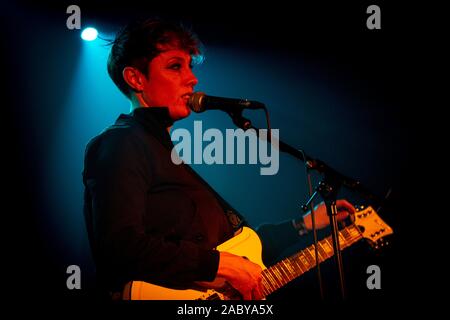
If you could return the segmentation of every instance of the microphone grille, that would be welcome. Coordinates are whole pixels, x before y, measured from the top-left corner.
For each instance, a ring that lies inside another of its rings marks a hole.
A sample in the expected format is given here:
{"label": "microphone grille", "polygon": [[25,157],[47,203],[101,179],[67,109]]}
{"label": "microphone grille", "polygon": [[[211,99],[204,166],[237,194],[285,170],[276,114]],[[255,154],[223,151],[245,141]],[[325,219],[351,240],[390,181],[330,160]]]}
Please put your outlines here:
{"label": "microphone grille", "polygon": [[191,110],[197,113],[199,113],[205,111],[205,110],[202,105],[202,100],[205,95],[203,92],[194,92],[189,99],[188,104]]}

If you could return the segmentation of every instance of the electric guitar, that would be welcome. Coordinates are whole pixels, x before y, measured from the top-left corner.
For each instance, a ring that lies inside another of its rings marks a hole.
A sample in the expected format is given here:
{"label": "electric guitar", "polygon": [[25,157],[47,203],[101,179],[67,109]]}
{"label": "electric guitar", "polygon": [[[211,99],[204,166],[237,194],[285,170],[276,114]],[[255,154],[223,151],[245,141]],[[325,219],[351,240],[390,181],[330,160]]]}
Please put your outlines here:
{"label": "electric guitar", "polygon": [[[265,297],[311,269],[316,265],[314,244],[268,268],[264,266],[261,256],[262,250],[262,244],[256,232],[245,226],[242,232],[217,247],[218,251],[223,251],[242,256],[261,266],[262,270],[262,276],[263,292]],[[217,279],[209,288],[197,287],[190,289],[172,289],[141,281],[130,281],[123,290],[123,298],[127,300],[224,300],[235,299],[239,297],[238,293],[223,279]],[[392,229],[380,218],[373,208],[369,207],[356,210],[354,223],[339,231],[339,241],[341,250],[362,239],[366,239],[373,247],[378,248],[386,244],[385,237],[393,233]],[[332,236],[318,242],[318,254],[320,263],[333,256]]]}

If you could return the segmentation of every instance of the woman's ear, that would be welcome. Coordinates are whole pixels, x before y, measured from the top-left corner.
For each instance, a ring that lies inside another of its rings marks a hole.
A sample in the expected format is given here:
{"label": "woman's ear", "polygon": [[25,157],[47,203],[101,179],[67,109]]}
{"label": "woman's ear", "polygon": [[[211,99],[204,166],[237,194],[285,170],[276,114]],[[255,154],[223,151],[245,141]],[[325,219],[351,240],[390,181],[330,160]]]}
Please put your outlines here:
{"label": "woman's ear", "polygon": [[144,76],[138,69],[131,67],[125,67],[123,70],[123,77],[126,82],[134,91],[139,92],[140,92],[144,90]]}

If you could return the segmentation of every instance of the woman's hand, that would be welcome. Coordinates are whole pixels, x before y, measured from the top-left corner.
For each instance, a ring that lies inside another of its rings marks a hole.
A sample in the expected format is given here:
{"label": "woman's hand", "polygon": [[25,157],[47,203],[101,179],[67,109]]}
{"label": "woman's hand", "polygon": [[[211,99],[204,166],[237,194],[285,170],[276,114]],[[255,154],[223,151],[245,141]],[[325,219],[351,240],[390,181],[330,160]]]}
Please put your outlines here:
{"label": "woman's hand", "polygon": [[[328,226],[330,222],[327,213],[326,206],[324,202],[317,205],[314,210],[315,214],[315,223],[317,229],[321,229]],[[353,215],[355,212],[355,208],[351,203],[346,200],[336,200],[337,211],[338,209],[337,220],[340,221],[346,219],[349,215]],[[303,216],[304,223],[307,230],[312,230],[312,221],[311,212],[309,212]]]}
{"label": "woman's hand", "polygon": [[218,267],[217,277],[223,278],[235,289],[241,294],[244,300],[260,300],[264,297],[262,283],[262,269],[259,265],[239,256],[226,252],[220,252],[219,269]]}

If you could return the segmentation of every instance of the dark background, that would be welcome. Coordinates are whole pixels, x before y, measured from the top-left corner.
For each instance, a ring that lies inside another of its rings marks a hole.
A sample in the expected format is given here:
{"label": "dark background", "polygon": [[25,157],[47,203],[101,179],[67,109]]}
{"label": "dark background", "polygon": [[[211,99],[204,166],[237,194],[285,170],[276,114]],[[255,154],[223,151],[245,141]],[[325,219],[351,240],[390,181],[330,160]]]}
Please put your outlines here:
{"label": "dark background", "polygon": [[[66,7],[71,4],[80,5],[82,13],[82,26],[93,23],[111,33],[132,18],[155,15],[184,21],[199,35],[206,48],[205,66],[217,66],[213,70],[199,69],[199,76],[210,81],[201,88],[214,95],[250,97],[265,102],[269,107],[273,128],[280,128],[282,139],[303,149],[347,174],[359,179],[382,198],[392,187],[391,197],[379,213],[394,230],[392,246],[376,254],[361,242],[343,254],[350,302],[384,309],[395,304],[400,296],[414,294],[406,274],[412,262],[405,253],[407,224],[420,215],[412,201],[416,198],[418,169],[411,162],[411,150],[417,138],[417,117],[413,108],[404,99],[412,93],[410,71],[420,68],[412,54],[418,46],[421,31],[410,26],[407,8],[380,3],[341,4],[269,3],[245,7],[242,3],[222,2],[160,5],[155,3],[143,5],[133,1],[121,2],[63,2],[59,4],[22,2],[6,5],[2,11],[2,51],[6,76],[4,116],[3,120],[6,187],[3,193],[10,209],[6,210],[5,236],[7,270],[4,275],[15,296],[30,301],[56,301],[66,303],[72,307],[96,302],[93,268],[80,210],[81,202],[81,162],[68,151],[76,149],[79,158],[87,140],[129,106],[100,110],[109,114],[97,122],[87,119],[86,132],[71,131],[70,120],[63,120],[68,97],[83,93],[73,89],[73,75],[84,71],[76,70],[81,41],[78,32],[66,29]],[[294,218],[306,196],[303,168],[287,156],[281,157],[279,176],[264,180],[255,170],[193,166],[255,225]],[[272,299],[284,306],[283,312],[288,312],[293,305],[320,301],[313,271],[273,295]],[[367,265],[378,264],[382,271],[382,291],[369,291],[365,285]],[[82,268],[82,290],[69,291],[66,287],[66,267],[75,263]],[[366,7],[371,4],[379,4],[382,12],[382,30],[366,29]],[[323,266],[326,295],[332,302],[337,294],[332,261]],[[232,123],[215,113],[210,117],[211,127],[232,128]],[[361,197],[343,190],[342,195],[357,203],[366,202]],[[55,141],[55,137],[64,135],[80,138]],[[220,69],[222,65],[234,67],[232,71]],[[95,113],[97,105],[85,106]],[[264,125],[263,118],[257,118],[258,125]],[[279,91],[280,84],[291,84]],[[237,78],[227,78],[231,72]],[[221,57],[221,49],[228,53]]]}

